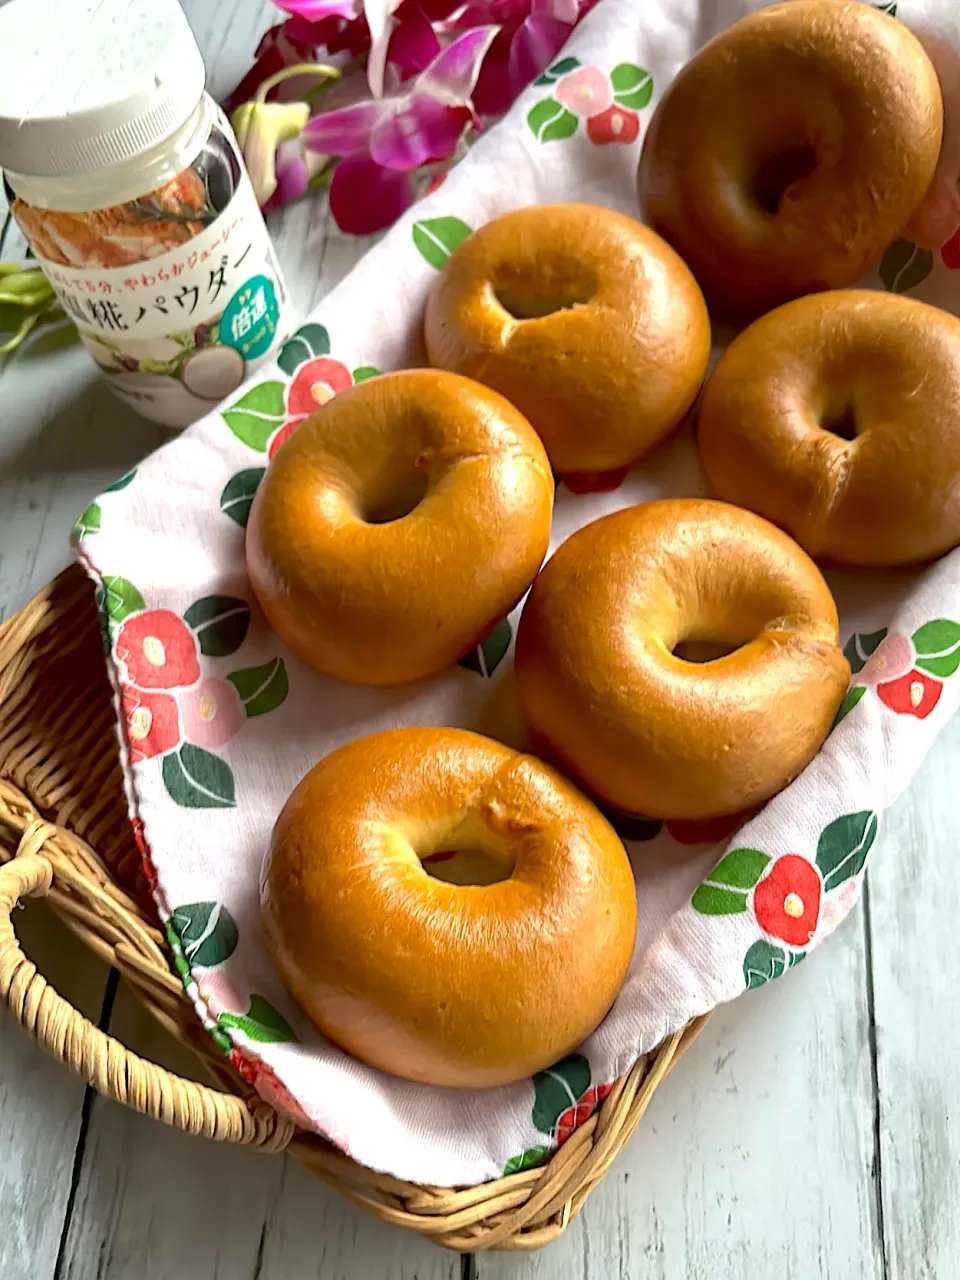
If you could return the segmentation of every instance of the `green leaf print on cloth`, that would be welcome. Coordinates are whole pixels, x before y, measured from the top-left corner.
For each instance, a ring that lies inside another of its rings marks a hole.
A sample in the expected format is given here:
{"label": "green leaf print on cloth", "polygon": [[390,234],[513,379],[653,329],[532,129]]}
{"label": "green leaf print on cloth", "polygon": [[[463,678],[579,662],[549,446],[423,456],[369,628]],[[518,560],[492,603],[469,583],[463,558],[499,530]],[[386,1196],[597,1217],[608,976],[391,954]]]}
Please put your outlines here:
{"label": "green leaf print on cloth", "polygon": [[328,330],[321,324],[312,323],[303,326],[293,334],[283,346],[277,361],[279,366],[288,377],[292,377],[300,365],[315,357],[329,354],[331,347]]}
{"label": "green leaf print on cloth", "polygon": [[552,84],[580,66],[580,62],[575,56],[567,56],[554,63],[541,75],[533,82],[537,86],[543,86]]}
{"label": "green leaf print on cloth", "polygon": [[535,1098],[532,1116],[533,1125],[540,1132],[553,1133],[562,1114],[579,1100],[591,1084],[591,1075],[588,1062],[582,1055],[572,1054],[534,1077]]}
{"label": "green leaf print on cloth", "polygon": [[242,528],[246,527],[254,496],[266,469],[261,466],[241,471],[232,476],[222,490],[219,501],[221,511]]}
{"label": "green leaf print on cloth", "polygon": [[704,915],[738,914],[746,911],[748,891],[756,885],[770,860],[768,855],[750,848],[738,848],[727,854],[694,893],[691,904],[695,910]]}
{"label": "green leaf print on cloth", "polygon": [[222,418],[237,438],[254,450],[263,453],[270,438],[281,424],[285,416],[284,383],[277,381],[269,381],[254,385],[243,397],[221,413]]}
{"label": "green leaf print on cloth", "polygon": [[237,690],[247,716],[251,717],[269,712],[279,706],[285,699],[289,691],[288,679],[283,659],[278,656],[271,661],[260,666],[236,671],[226,677]]}
{"label": "green leaf print on cloth", "polygon": [[929,250],[923,249],[904,239],[898,239],[885,251],[880,264],[879,273],[885,288],[889,291],[897,293],[906,293],[920,285],[931,273],[933,265],[933,255]]}
{"label": "green leaf print on cloth", "polygon": [[99,532],[101,527],[102,511],[98,503],[94,502],[88,505],[75,523],[72,533],[72,539],[76,544],[91,534]]}
{"label": "green leaf print on cloth", "polygon": [[260,1043],[294,1042],[296,1038],[291,1028],[279,1012],[261,996],[254,994],[250,996],[250,1005],[247,1013],[242,1015],[226,1012],[219,1014],[218,1025],[225,1029],[235,1029],[241,1031],[251,1040]]}
{"label": "green leaf print on cloth", "polygon": [[825,892],[830,892],[852,876],[859,874],[865,863],[867,855],[875,840],[878,828],[878,814],[868,810],[841,816],[825,826],[818,841],[816,862],[822,876]]}
{"label": "green leaf print on cloth", "polygon": [[203,901],[175,907],[168,920],[168,928],[174,935],[175,941],[188,965],[209,968],[221,964],[234,953],[238,940],[238,932],[236,924],[228,909],[216,901]]}
{"label": "green leaf print on cloth", "polygon": [[780,976],[788,969],[796,965],[804,958],[806,953],[802,951],[787,952],[784,948],[763,940],[755,942],[748,950],[743,961],[743,972],[747,990],[754,989]]}
{"label": "green leaf print on cloth", "polygon": [[105,575],[102,580],[103,594],[103,609],[110,620],[117,623],[124,621],[131,614],[145,610],[146,606],[143,596],[133,584],[123,577]]}
{"label": "green leaf print on cloth", "polygon": [[177,750],[163,756],[161,774],[164,785],[172,800],[181,807],[198,809],[235,808],[235,782],[229,765],[211,752],[184,742]]}
{"label": "green leaf print on cloth", "polygon": [[649,72],[638,66],[628,63],[623,63],[614,68],[610,75],[610,79],[614,92],[614,101],[619,105],[635,110],[639,110],[647,106],[652,98],[653,88],[653,79]]}
{"label": "green leaf print on cloth", "polygon": [[853,674],[859,673],[887,635],[887,628],[866,634],[855,634],[851,636],[844,648],[844,655],[848,661]]}
{"label": "green leaf print on cloth", "polygon": [[502,619],[479,646],[459,660],[459,665],[476,672],[484,677],[490,677],[499,665],[508,651],[512,636],[512,630],[508,619]]}
{"label": "green leaf print on cloth", "polygon": [[505,1176],[517,1172],[533,1167],[538,1164],[550,1150],[550,1146],[535,1146],[526,1150],[519,1155],[512,1157],[506,1162],[503,1172]]}
{"label": "green leaf print on cloth", "polygon": [[459,218],[450,216],[415,222],[412,229],[413,242],[421,255],[433,268],[441,269],[451,254],[472,232],[472,228]]}
{"label": "green leaf print on cloth", "polygon": [[184,620],[196,635],[201,653],[206,656],[219,657],[230,655],[239,649],[245,638],[250,624],[250,607],[245,601],[237,597],[214,595],[196,601],[184,612]]}
{"label": "green leaf print on cloth", "polygon": [[912,642],[917,655],[916,666],[937,677],[946,678],[955,674],[960,666],[960,624],[947,619],[937,619],[922,626],[912,635]]}
{"label": "green leaf print on cloth", "polygon": [[527,123],[536,140],[541,143],[564,140],[574,135],[578,127],[578,117],[554,99],[548,97],[535,104],[527,115]]}

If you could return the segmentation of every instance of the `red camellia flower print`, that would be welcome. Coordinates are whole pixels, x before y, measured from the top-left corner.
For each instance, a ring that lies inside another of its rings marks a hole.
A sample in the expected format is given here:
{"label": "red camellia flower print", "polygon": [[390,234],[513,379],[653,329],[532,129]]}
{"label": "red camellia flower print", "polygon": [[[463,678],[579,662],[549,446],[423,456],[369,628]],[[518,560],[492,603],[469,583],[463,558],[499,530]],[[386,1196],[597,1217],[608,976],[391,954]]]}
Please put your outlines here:
{"label": "red camellia flower print", "polygon": [[131,763],[136,763],[170,750],[176,746],[181,738],[177,702],[169,693],[148,692],[125,685],[122,688],[122,708],[125,716]]}
{"label": "red camellia flower print", "polygon": [[797,855],[790,854],[777,858],[769,872],[755,887],[753,899],[753,911],[758,922],[765,932],[795,947],[805,947],[815,933],[819,916],[822,888],[820,875],[816,867],[805,859]]}
{"label": "red camellia flower print", "polygon": [[123,623],[118,633],[116,644],[117,659],[125,665],[128,681],[142,689],[168,689],[192,685],[200,675],[194,636],[183,620],[170,610],[151,610],[133,616]]}
{"label": "red camellia flower print", "polygon": [[634,112],[614,104],[603,112],[587,120],[587,132],[592,142],[598,145],[614,143],[629,144],[637,139],[640,127],[639,116]]}
{"label": "red camellia flower print", "polygon": [[899,714],[911,715],[924,720],[933,710],[940,698],[943,686],[942,682],[917,669],[913,669],[898,679],[877,685],[876,692],[881,701],[891,710]]}
{"label": "red camellia flower print", "polygon": [[147,884],[151,892],[155,893],[157,889],[157,876],[146,841],[143,821],[138,816],[130,819],[134,835],[134,839],[141,858],[142,871]]}
{"label": "red camellia flower print", "polygon": [[290,418],[307,416],[334,396],[351,385],[352,379],[349,370],[340,362],[324,357],[318,357],[306,363],[298,369],[287,393],[287,410]]}
{"label": "red camellia flower print", "polygon": [[556,1132],[558,1146],[563,1144],[579,1125],[583,1124],[594,1112],[599,1104],[609,1093],[612,1088],[612,1083],[592,1087],[585,1091],[576,1103],[563,1112],[557,1121]]}
{"label": "red camellia flower print", "polygon": [[309,1120],[293,1096],[268,1065],[258,1061],[238,1049],[234,1048],[230,1054],[230,1060],[246,1083],[256,1089],[260,1096],[303,1128],[309,1129],[311,1125]]}
{"label": "red camellia flower print", "polygon": [[181,694],[179,699],[183,722],[185,738],[192,744],[210,749],[222,746],[238,732],[245,719],[245,714],[236,689],[228,680],[216,678],[206,680],[196,688]]}

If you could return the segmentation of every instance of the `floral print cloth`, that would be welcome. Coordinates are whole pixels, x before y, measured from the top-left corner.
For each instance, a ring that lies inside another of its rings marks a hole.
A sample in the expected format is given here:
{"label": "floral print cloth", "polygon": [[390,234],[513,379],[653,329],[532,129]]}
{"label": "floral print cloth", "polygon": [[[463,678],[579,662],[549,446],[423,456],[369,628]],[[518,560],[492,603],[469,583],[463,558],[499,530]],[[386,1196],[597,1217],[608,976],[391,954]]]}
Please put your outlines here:
{"label": "floral print cloth", "polygon": [[[296,782],[328,750],[355,736],[402,723],[470,726],[522,747],[523,733],[508,684],[517,611],[457,666],[411,687],[380,689],[343,686],[303,668],[267,626],[250,591],[244,568],[244,530],[252,498],[272,453],[318,404],[375,372],[417,363],[423,302],[448,254],[475,227],[510,207],[575,198],[637,213],[634,179],[642,133],[665,85],[697,45],[745,10],[745,1],[604,0],[577,31],[564,53],[459,167],[397,225],[287,343],[273,367],[90,504],[77,521],[76,552],[95,580],[116,701],[132,822],[185,987],[214,1039],[261,1094],[368,1166],[420,1182],[467,1185],[535,1164],[585,1121],[620,1073],[689,1019],[785,973],[825,939],[854,905],[884,814],[960,702],[960,551],[914,573],[832,573],[853,680],[829,739],[806,771],[758,813],[720,822],[674,822],[613,815],[637,872],[639,928],[633,965],[612,1012],[579,1051],[531,1080],[485,1092],[430,1088],[371,1070],[330,1045],[301,1014],[266,958],[258,923],[258,876],[274,818]],[[706,491],[690,427],[627,474],[568,476],[558,486],[552,547],[589,520],[629,503]],[[868,283],[956,307],[960,245],[932,255],[898,240]]]}

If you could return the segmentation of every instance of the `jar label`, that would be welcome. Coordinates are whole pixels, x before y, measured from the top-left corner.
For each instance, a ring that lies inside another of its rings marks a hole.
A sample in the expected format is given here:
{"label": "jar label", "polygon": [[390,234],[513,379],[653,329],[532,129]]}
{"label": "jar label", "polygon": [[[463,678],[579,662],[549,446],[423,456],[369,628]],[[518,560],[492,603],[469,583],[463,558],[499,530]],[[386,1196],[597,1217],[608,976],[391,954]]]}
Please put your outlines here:
{"label": "jar label", "polygon": [[118,395],[147,417],[172,427],[183,427],[207,413],[275,350],[289,330],[289,301],[260,210],[228,127],[217,123],[193,164],[161,187],[137,199],[109,208],[72,213],[43,209],[13,197],[13,214],[86,346]]}

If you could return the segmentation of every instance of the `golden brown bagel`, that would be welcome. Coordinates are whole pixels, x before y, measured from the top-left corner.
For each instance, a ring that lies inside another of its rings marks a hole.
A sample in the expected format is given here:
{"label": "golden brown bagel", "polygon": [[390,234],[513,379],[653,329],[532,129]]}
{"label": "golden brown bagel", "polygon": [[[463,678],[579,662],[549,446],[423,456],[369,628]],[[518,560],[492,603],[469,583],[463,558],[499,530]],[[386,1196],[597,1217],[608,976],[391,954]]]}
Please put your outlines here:
{"label": "golden brown bagel", "polygon": [[741,334],[722,356],[706,386],[699,416],[699,449],[706,472],[719,497],[755,511],[786,529],[811,555],[851,565],[879,568],[915,564],[939,555],[960,542],[960,319],[913,299],[871,291],[836,291],[796,300],[761,318]]}
{"label": "golden brown bagel", "polygon": [[925,196],[935,172],[940,149],[943,111],[937,74],[918,40],[905,26],[866,4],[821,0],[791,0],[746,16],[711,41],[683,68],[665,92],[646,133],[639,169],[639,188],[646,219],[686,259],[713,308],[750,317],[801,294],[853,284],[904,227]]}
{"label": "golden brown bagel", "polygon": [[768,799],[801,771],[821,746],[847,686],[850,670],[838,645],[838,619],[831,593],[813,562],[785,534],[758,517],[722,503],[691,499],[658,501],[616,512],[579,529],[548,561],[529,595],[519,626],[515,660],[518,697],[537,740],[598,798],[621,811],[665,818],[703,819],[737,812]]}
{"label": "golden brown bagel", "polygon": [[548,546],[554,483],[541,442],[521,414],[497,394],[465,378],[434,370],[413,370],[371,379],[342,392],[306,421],[278,451],[257,491],[247,528],[246,553],[250,581],[270,624],[303,662],[338,679],[366,685],[391,685],[422,677],[453,663],[478,644],[488,630],[516,604],[538,570]]}
{"label": "golden brown bagel", "polygon": [[[322,760],[296,788],[279,817],[262,877],[262,915],[267,945],[291,990],[307,1014],[333,1041],[374,1067],[426,1083],[464,1087],[497,1085],[528,1077],[576,1048],[597,1026],[616,997],[633,953],[637,903],[631,868],[621,842],[601,814],[565,780],[539,761],[470,732],[441,728],[407,728],[353,740]],[[507,877],[493,883],[453,884],[429,875],[420,860],[442,850],[483,850]]]}
{"label": "golden brown bagel", "polygon": [[426,305],[425,340],[430,363],[468,375],[498,390],[521,410],[537,430],[557,473],[602,472],[630,465],[671,432],[691,407],[706,373],[710,343],[709,321],[701,293],[685,264],[660,238],[634,220],[599,206],[572,204],[525,208],[498,217],[464,241],[447,261]]}

